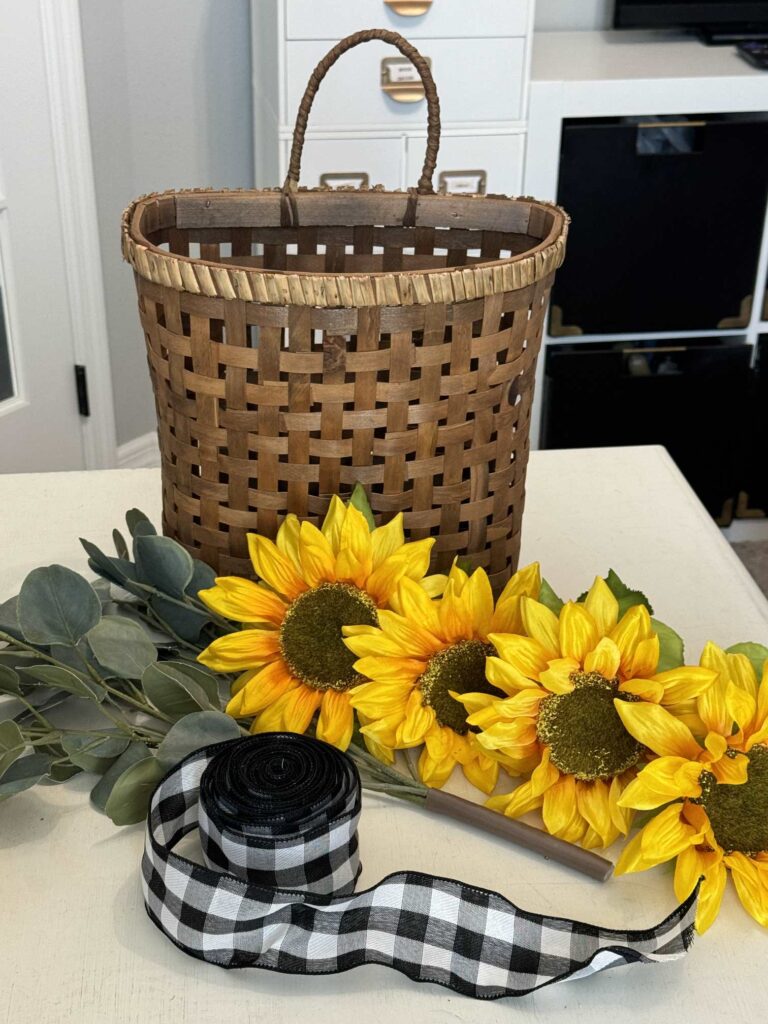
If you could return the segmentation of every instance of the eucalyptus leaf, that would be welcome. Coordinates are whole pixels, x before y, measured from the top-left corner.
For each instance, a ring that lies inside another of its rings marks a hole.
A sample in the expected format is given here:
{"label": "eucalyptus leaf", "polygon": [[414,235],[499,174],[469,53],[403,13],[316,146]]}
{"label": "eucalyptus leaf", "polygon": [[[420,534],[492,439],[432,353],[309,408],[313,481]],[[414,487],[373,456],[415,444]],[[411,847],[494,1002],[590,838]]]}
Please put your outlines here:
{"label": "eucalyptus leaf", "polygon": [[22,676],[66,692],[77,697],[88,699],[99,703],[103,701],[106,694],[104,688],[94,681],[69,669],[51,665],[40,665],[18,670]]}
{"label": "eucalyptus leaf", "polygon": [[151,755],[133,764],[122,773],[116,781],[106,802],[105,812],[116,825],[126,825],[138,823],[145,819],[151,794],[165,772],[155,756]]}
{"label": "eucalyptus leaf", "polygon": [[748,658],[756,674],[758,681],[762,679],[765,661],[768,659],[768,647],[758,643],[752,642],[744,642],[733,645],[725,650],[727,654],[743,654]]}
{"label": "eucalyptus leaf", "polygon": [[125,559],[117,558],[106,555],[93,543],[80,537],[80,542],[89,557],[89,567],[105,579],[136,596],[142,597],[146,596],[146,591],[138,582],[135,568],[131,562]]}
{"label": "eucalyptus leaf", "polygon": [[240,728],[230,716],[218,711],[202,711],[186,715],[173,725],[160,744],[156,752],[157,757],[164,769],[168,770],[189,754],[203,746],[241,737]]}
{"label": "eucalyptus leaf", "polygon": [[538,600],[556,615],[559,616],[560,612],[564,606],[564,602],[554,591],[548,581],[544,579],[541,583],[540,591]]}
{"label": "eucalyptus leaf", "polygon": [[180,607],[175,602],[167,600],[160,596],[154,596],[149,599],[148,605],[158,617],[162,628],[163,624],[178,637],[189,642],[195,642],[199,637],[201,630],[210,620],[210,616],[200,609],[192,607]]}
{"label": "eucalyptus leaf", "polygon": [[130,740],[119,733],[106,737],[96,737],[88,733],[69,733],[61,739],[61,745],[72,763],[84,770],[101,773],[106,771],[128,747]]}
{"label": "eucalyptus leaf", "polygon": [[48,774],[53,759],[48,755],[33,753],[17,760],[0,778],[0,802],[16,794],[32,787]]}
{"label": "eucalyptus leaf", "polygon": [[134,536],[134,552],[136,567],[140,580],[175,598],[183,598],[185,591],[193,576],[193,563],[190,554],[170,537],[153,536]]}
{"label": "eucalyptus leaf", "polygon": [[129,560],[129,552],[127,544],[120,531],[116,529],[113,529],[112,534],[113,541],[118,558]]}
{"label": "eucalyptus leaf", "polygon": [[146,534],[155,534],[156,531],[147,515],[138,509],[134,508],[127,511],[125,518],[130,533],[132,537],[137,536],[137,530],[139,535]]}
{"label": "eucalyptus leaf", "polygon": [[650,622],[659,639],[660,645],[660,656],[656,672],[663,672],[684,665],[684,643],[682,637],[666,624],[654,618]]}
{"label": "eucalyptus leaf", "polygon": [[86,636],[91,649],[99,664],[109,671],[123,678],[139,679],[146,668],[157,660],[157,649],[140,625],[131,619],[117,616],[106,616]]}
{"label": "eucalyptus leaf", "polygon": [[364,487],[361,483],[357,482],[353,489],[348,502],[350,506],[356,508],[364,517],[371,531],[374,531],[376,525],[367,493]]}
{"label": "eucalyptus leaf", "polygon": [[59,564],[36,569],[29,573],[22,585],[18,602],[18,617],[20,629],[29,643],[45,645],[55,643],[73,645],[99,621],[101,614],[101,604],[95,590],[82,576]]}
{"label": "eucalyptus leaf", "polygon": [[66,645],[55,644],[50,646],[50,656],[63,664],[77,673],[82,674],[86,664],[98,670],[98,666],[86,642],[82,640],[74,647]]}
{"label": "eucalyptus leaf", "polygon": [[179,663],[159,662],[147,668],[142,677],[142,687],[147,697],[156,708],[172,718],[177,719],[194,712],[211,709],[219,710],[218,694],[213,695],[210,686],[203,685],[200,679],[192,678]]}
{"label": "eucalyptus leaf", "polygon": [[191,579],[186,588],[186,594],[197,599],[200,590],[211,588],[215,583],[216,573],[210,566],[198,559],[193,559],[193,573]]}
{"label": "eucalyptus leaf", "polygon": [[19,640],[24,639],[19,625],[18,618],[18,596],[14,596],[0,604],[0,631],[4,632]]}
{"label": "eucalyptus leaf", "polygon": [[136,742],[131,742],[127,748],[107,770],[91,791],[90,798],[96,808],[104,812],[113,787],[122,774],[131,766],[151,756],[148,748],[144,743]]}
{"label": "eucalyptus leaf", "polygon": [[15,695],[22,695],[21,681],[17,672],[12,668],[0,663],[0,693]]}
{"label": "eucalyptus leaf", "polygon": [[11,720],[0,721],[0,778],[4,775],[10,767],[23,753],[26,745],[24,738],[17,724]]}

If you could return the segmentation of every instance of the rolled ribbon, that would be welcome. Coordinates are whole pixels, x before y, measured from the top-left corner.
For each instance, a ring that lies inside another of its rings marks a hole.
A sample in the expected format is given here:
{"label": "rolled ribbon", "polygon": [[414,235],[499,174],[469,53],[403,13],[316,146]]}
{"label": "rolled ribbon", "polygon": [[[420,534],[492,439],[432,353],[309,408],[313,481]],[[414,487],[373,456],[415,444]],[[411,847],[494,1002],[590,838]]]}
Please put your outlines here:
{"label": "rolled ribbon", "polygon": [[[439,984],[481,1000],[523,995],[551,983],[582,977],[622,964],[670,961],[682,957],[692,943],[697,891],[653,929],[621,931],[524,911],[496,892],[415,871],[395,872],[365,891],[353,892],[360,869],[357,836],[361,789],[357,768],[347,755],[319,741],[295,734],[264,734],[202,748],[185,758],[160,781],[151,799],[142,867],[145,904],[150,918],[184,953],[226,968],[259,967],[289,974],[331,974],[372,963],[388,966],[416,981]],[[175,845],[197,826],[206,867],[173,852]]]}

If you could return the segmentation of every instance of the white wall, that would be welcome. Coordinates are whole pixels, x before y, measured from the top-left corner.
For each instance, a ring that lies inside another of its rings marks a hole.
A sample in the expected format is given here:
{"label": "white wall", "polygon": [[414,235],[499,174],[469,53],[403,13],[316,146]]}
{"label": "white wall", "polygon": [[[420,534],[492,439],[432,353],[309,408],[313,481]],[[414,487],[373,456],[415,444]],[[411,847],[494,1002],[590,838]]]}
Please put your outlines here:
{"label": "white wall", "polygon": [[536,0],[535,29],[544,31],[597,30],[610,27],[613,14],[613,0]]}
{"label": "white wall", "polygon": [[249,17],[249,0],[80,0],[84,54],[115,399],[118,445],[155,429],[155,416],[131,269],[120,257],[119,230],[122,211],[139,194],[170,188],[201,186],[239,187],[253,184]]}

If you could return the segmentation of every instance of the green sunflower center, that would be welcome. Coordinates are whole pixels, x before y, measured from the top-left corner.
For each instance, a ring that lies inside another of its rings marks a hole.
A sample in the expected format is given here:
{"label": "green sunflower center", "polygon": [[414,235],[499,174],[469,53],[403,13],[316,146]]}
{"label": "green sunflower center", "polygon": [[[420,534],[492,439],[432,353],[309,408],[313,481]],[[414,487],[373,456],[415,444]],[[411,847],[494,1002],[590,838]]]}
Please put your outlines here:
{"label": "green sunflower center", "polygon": [[470,730],[466,720],[467,713],[463,705],[450,696],[449,690],[461,694],[472,692],[487,693],[504,697],[502,693],[488,682],[485,673],[486,657],[494,653],[492,646],[476,640],[465,640],[435,654],[429,659],[426,670],[421,676],[418,683],[424,704],[433,708],[439,724],[450,728],[462,736]]}
{"label": "green sunflower center", "polygon": [[746,755],[749,761],[747,782],[738,785],[719,784],[711,773],[706,772],[701,775],[702,795],[701,802],[709,817],[716,841],[727,852],[738,851],[748,855],[768,851],[768,747],[757,745]]}
{"label": "green sunflower center", "polygon": [[308,686],[321,690],[330,689],[344,691],[362,680],[352,668],[358,657],[345,646],[342,636],[342,625],[378,625],[377,609],[372,599],[357,587],[344,583],[323,583],[297,597],[289,607],[280,630],[280,647],[283,658],[293,675]]}
{"label": "green sunflower center", "polygon": [[538,740],[550,747],[550,761],[562,772],[586,781],[617,776],[635,765],[640,759],[643,748],[626,730],[613,704],[615,698],[632,701],[638,699],[618,691],[618,679],[607,679],[599,673],[574,672],[569,677],[575,688],[569,693],[548,695],[541,702],[537,725]]}

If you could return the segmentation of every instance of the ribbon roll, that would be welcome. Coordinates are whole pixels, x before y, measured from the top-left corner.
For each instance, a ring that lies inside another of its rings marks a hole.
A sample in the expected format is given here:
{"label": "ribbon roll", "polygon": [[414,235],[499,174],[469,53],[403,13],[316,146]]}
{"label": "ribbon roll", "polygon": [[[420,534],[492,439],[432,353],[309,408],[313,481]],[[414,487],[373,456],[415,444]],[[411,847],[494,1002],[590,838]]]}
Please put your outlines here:
{"label": "ribbon roll", "polygon": [[[353,892],[360,869],[356,828],[360,812],[360,779],[349,756],[319,741],[295,734],[264,734],[202,748],[187,757],[160,781],[151,799],[142,868],[145,905],[151,919],[184,953],[226,968],[259,967],[289,974],[331,974],[372,963],[388,966],[416,981],[440,984],[462,994],[483,999],[523,995],[548,984],[584,976],[623,964],[671,961],[683,956],[692,942],[696,891],[657,927],[640,931],[621,931],[523,911],[497,893],[465,883],[413,871],[396,872],[365,891]],[[172,852],[180,839],[197,827],[207,867]]]}

